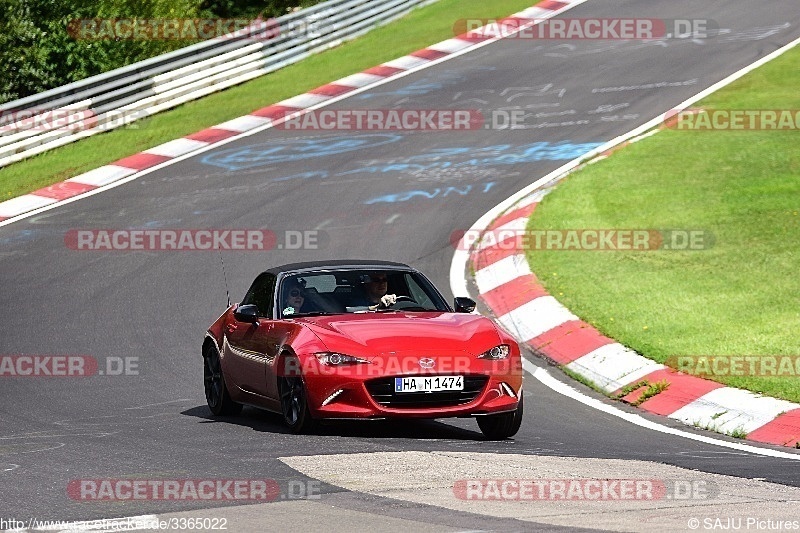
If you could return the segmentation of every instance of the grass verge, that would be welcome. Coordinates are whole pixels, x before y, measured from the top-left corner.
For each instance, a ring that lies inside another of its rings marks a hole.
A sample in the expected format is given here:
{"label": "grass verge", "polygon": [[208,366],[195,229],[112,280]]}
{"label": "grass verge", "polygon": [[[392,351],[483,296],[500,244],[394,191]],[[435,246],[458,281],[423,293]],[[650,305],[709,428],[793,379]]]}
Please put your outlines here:
{"label": "grass verge", "polygon": [[[551,294],[595,328],[651,359],[664,363],[677,356],[758,356],[754,373],[749,364],[705,377],[730,385],[800,403],[800,275],[800,131],[682,131],[666,129],[569,176],[539,206],[529,221],[528,229],[573,229],[588,228],[705,230],[715,236],[712,247],[697,251],[603,251],[593,252],[528,250],[530,266]],[[800,109],[800,48],[795,48],[704,100],[698,106],[715,109]],[[785,355],[796,363],[776,377],[760,361]]]}
{"label": "grass verge", "polygon": [[405,17],[355,40],[270,74],[135,123],[133,127],[103,133],[11,165],[0,170],[0,201],[44,187],[160,144],[249,113],[260,108],[366,69],[452,37],[454,22],[464,18],[500,18],[537,4],[537,0],[441,0],[434,4],[414,11]]}

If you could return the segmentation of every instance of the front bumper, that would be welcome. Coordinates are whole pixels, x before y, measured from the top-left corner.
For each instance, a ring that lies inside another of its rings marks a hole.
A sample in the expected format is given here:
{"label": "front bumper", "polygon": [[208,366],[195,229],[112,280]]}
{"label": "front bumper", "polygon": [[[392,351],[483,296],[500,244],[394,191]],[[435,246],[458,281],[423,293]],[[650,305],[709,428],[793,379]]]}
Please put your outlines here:
{"label": "front bumper", "polygon": [[[513,411],[517,406],[522,386],[522,372],[521,361],[512,359],[503,361],[489,361],[477,360],[467,368],[452,372],[409,372],[378,375],[369,375],[368,364],[358,365],[363,368],[349,367],[334,369],[327,368],[322,372],[303,372],[310,409],[315,418],[438,418],[475,416]],[[415,376],[430,377],[439,375],[464,375],[464,391],[405,393],[394,393],[392,386],[395,377],[408,377]]]}

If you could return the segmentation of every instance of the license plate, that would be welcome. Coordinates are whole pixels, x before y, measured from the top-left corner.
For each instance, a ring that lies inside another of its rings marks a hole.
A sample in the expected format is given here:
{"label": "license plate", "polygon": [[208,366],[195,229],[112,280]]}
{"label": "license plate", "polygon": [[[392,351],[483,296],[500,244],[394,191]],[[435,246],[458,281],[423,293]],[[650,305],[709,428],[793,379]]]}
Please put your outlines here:
{"label": "license plate", "polygon": [[416,377],[411,377],[395,378],[395,393],[429,392],[452,391],[459,391],[464,389],[463,376],[435,376],[425,377],[420,376]]}

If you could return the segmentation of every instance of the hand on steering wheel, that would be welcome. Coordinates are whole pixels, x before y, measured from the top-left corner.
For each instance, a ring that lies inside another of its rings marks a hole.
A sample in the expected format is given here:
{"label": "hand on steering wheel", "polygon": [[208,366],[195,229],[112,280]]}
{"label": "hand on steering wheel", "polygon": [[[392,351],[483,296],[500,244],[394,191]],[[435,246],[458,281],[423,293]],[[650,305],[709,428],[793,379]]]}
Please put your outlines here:
{"label": "hand on steering wheel", "polygon": [[401,301],[413,301],[413,299],[407,296],[397,296],[393,294],[387,294],[382,297],[380,302],[377,307],[379,309],[385,309],[393,306],[396,302]]}

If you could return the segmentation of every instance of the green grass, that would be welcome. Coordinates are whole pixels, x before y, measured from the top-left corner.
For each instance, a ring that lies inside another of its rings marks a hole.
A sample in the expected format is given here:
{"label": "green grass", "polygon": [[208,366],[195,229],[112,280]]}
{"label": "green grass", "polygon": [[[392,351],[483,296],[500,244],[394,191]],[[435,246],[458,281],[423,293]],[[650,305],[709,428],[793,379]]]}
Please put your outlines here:
{"label": "green grass", "polygon": [[601,387],[594,382],[582,375],[565,366],[560,366],[561,370],[570,378],[577,381],[590,388],[597,392],[605,395],[606,393]]}
{"label": "green grass", "polygon": [[646,380],[641,380],[641,381],[630,384],[624,387],[616,394],[611,396],[614,399],[618,400],[623,398],[629,394],[643,387],[647,387],[650,383]]}
{"label": "green grass", "polygon": [[509,15],[536,4],[537,0],[442,0],[427,7],[416,10],[400,20],[371,32],[358,39],[242,85],[226,90],[135,123],[133,127],[101,134],[0,169],[0,201],[64,180],[121,158],[237,117],[343,77],[366,69],[452,37],[454,23],[461,18],[497,18]]}
{"label": "green grass", "polygon": [[[569,176],[539,206],[529,222],[529,229],[620,228],[668,228],[701,229],[715,234],[714,246],[703,251],[593,252],[569,251],[528,251],[529,264],[548,290],[572,311],[610,337],[661,363],[677,355],[800,355],[800,152],[799,131],[679,131],[666,129]],[[721,109],[800,109],[800,49],[794,49],[699,103],[703,107]],[[800,402],[800,377],[712,377],[728,385]]]}
{"label": "green grass", "polygon": [[653,383],[646,380],[641,380],[641,381],[625,386],[616,394],[611,396],[614,399],[620,400],[629,394],[642,388],[646,389],[633,401],[629,403],[632,405],[637,406],[660,393],[669,388],[670,383],[665,380],[663,380]]}
{"label": "green grass", "polygon": [[730,437],[741,439],[746,439],[747,435],[747,434],[742,427],[738,427],[740,428],[736,428],[728,433]]}

